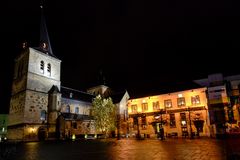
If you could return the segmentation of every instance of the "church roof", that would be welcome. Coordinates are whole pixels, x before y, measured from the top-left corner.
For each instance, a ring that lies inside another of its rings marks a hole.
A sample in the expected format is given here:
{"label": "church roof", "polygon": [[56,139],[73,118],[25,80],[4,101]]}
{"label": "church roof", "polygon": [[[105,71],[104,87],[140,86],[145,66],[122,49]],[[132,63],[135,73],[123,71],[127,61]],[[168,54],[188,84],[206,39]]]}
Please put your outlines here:
{"label": "church roof", "polygon": [[49,36],[46,23],[46,19],[45,19],[43,6],[42,5],[40,6],[41,10],[41,15],[40,30],[40,42],[39,47],[34,48],[49,55],[53,57],[57,58],[53,53],[51,45]]}
{"label": "church roof", "polygon": [[79,114],[69,113],[61,113],[61,116],[66,120],[93,120],[93,117],[88,115]]}
{"label": "church roof", "polygon": [[90,102],[91,103],[93,99],[94,97],[95,99],[95,96],[86,92],[81,91],[74,89],[66,87],[61,86],[61,89],[62,97],[65,98],[77,100],[88,102]]}
{"label": "church roof", "polygon": [[60,92],[57,86],[55,85],[53,85],[51,89],[50,89],[48,93],[60,93]]}

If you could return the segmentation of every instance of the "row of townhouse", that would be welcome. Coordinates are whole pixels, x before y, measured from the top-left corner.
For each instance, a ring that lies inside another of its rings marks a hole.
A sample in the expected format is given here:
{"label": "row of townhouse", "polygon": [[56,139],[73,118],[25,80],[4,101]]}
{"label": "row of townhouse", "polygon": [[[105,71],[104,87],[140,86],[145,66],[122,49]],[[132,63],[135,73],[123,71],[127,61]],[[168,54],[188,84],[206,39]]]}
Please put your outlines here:
{"label": "row of townhouse", "polygon": [[214,137],[219,138],[223,137],[226,133],[239,132],[240,123],[239,114],[240,116],[239,93],[240,75],[230,76],[225,77],[221,74],[211,74],[206,78],[193,81],[197,84],[201,86],[201,87],[175,92],[170,93],[131,99],[128,102],[129,126],[129,132],[130,136],[153,137],[157,137],[161,128],[163,128],[165,136],[169,137],[174,136],[186,137],[201,136]]}

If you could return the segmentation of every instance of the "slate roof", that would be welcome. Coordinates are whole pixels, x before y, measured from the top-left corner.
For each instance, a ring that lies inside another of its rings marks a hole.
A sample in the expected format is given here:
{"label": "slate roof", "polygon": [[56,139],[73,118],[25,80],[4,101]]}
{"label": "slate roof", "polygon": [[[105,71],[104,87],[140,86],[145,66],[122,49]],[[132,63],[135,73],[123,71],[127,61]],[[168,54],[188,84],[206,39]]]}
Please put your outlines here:
{"label": "slate roof", "polygon": [[60,93],[60,92],[57,86],[55,85],[53,85],[49,91],[47,92],[51,94],[52,93]]}
{"label": "slate roof", "polygon": [[65,98],[77,100],[88,102],[92,103],[93,98],[95,98],[95,96],[90,94],[86,92],[81,91],[66,87],[61,86],[61,89],[62,97]]}
{"label": "slate roof", "polygon": [[93,120],[93,116],[85,115],[81,114],[67,113],[61,113],[61,115],[59,116],[61,116],[66,120]]}
{"label": "slate roof", "polygon": [[203,87],[195,83],[190,81],[191,82],[182,82],[168,83],[162,84],[159,86],[155,88],[140,88],[137,90],[128,90],[130,97],[130,99],[132,99],[144,97],[157,95],[171,93],[181,91],[193,89],[200,88],[202,88]]}

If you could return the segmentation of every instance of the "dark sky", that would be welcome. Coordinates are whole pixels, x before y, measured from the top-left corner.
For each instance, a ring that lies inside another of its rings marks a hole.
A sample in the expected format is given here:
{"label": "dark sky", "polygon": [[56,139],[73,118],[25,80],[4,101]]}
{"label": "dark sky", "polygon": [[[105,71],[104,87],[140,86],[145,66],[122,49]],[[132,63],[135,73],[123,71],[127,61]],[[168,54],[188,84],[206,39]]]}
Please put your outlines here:
{"label": "dark sky", "polygon": [[[239,3],[231,0],[206,0],[196,1],[190,0],[186,1],[164,0],[84,0],[70,0],[66,1],[58,0],[50,0],[45,2],[45,15],[53,51],[56,56],[62,60],[61,73],[61,82],[64,86],[83,90],[96,84],[98,80],[99,71],[102,70],[106,78],[106,85],[116,89],[127,89],[132,96],[143,93],[157,91],[170,86],[180,86],[190,82],[194,79],[204,78],[211,73],[221,72],[226,75],[239,74],[239,60],[238,56],[240,47],[240,17]],[[14,60],[17,54],[18,48],[23,40],[27,40],[30,46],[34,47],[38,46],[39,41],[40,9],[38,0],[10,0],[1,4],[1,53],[2,59],[1,67],[2,75],[0,79],[0,99],[5,102],[0,108],[5,113],[9,100]]]}

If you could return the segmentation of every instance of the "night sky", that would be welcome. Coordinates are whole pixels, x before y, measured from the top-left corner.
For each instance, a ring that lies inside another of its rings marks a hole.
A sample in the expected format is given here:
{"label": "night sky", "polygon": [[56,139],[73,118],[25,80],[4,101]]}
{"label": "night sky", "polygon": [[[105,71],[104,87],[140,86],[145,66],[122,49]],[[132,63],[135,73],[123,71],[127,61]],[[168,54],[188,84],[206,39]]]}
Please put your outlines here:
{"label": "night sky", "polygon": [[[207,0],[195,1],[191,0],[187,1],[163,0],[94,0],[74,0],[70,1],[56,0],[45,1],[45,16],[53,52],[58,58],[62,60],[61,71],[61,82],[63,86],[83,90],[98,84],[99,78],[99,72],[101,69],[106,79],[106,85],[116,90],[127,89],[131,97],[147,93],[153,93],[157,91],[185,86],[195,79],[206,78],[208,74],[221,72],[225,75],[232,75],[240,73],[238,56],[240,48],[240,11],[237,2],[230,0]],[[8,112],[9,98],[13,71],[14,59],[18,54],[18,49],[22,41],[27,40],[30,47],[37,47],[39,43],[40,9],[38,0],[10,0],[1,4],[0,19],[1,17],[1,68],[2,74],[0,80],[0,98],[3,103],[0,108],[0,112]]]}

